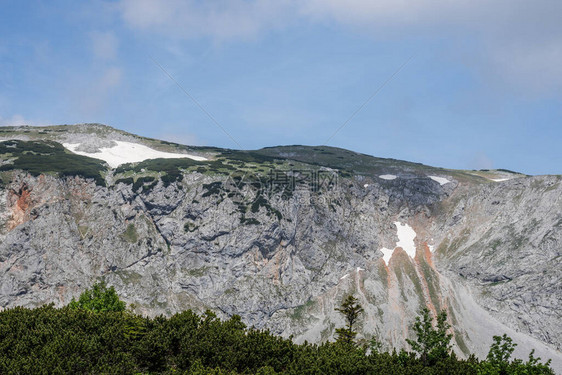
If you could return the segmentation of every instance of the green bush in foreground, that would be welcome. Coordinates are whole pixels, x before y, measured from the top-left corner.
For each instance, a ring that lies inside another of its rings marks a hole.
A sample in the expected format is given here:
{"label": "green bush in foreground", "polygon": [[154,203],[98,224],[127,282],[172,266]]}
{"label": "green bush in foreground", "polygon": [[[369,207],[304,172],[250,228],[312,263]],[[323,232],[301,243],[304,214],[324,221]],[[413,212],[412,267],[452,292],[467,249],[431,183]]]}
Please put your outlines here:
{"label": "green bush in foreground", "polygon": [[433,320],[430,315],[430,311],[427,307],[422,310],[422,317],[416,317],[413,329],[417,336],[416,340],[405,339],[407,342],[417,354],[419,354],[424,363],[433,363],[449,356],[451,352],[452,348],[450,344],[453,335],[449,333],[450,326],[447,322],[447,315],[444,309],[437,315],[437,319],[436,327],[433,327]]}
{"label": "green bush in foreground", "polygon": [[91,289],[87,290],[82,293],[77,301],[73,298],[68,307],[72,309],[77,309],[79,308],[97,312],[106,311],[124,311],[126,307],[126,304],[120,300],[113,286],[108,288],[103,281],[93,285]]}
{"label": "green bush in foreground", "polygon": [[[97,283],[92,289],[83,293],[79,300],[59,309],[49,305],[33,309],[17,307],[0,312],[0,374],[218,374],[389,374],[469,374],[473,375],[534,374],[554,374],[547,365],[540,364],[532,355],[526,364],[519,360],[510,361],[511,342],[505,345],[507,336],[497,338],[486,361],[480,361],[473,356],[466,360],[458,359],[454,353],[437,356],[431,361],[405,351],[381,352],[345,342],[333,342],[316,345],[306,343],[299,345],[265,331],[247,327],[236,314],[225,322],[209,311],[200,316],[190,310],[167,317],[149,318],[134,314],[126,310],[113,289]],[[357,312],[358,305],[355,300],[350,306]]]}

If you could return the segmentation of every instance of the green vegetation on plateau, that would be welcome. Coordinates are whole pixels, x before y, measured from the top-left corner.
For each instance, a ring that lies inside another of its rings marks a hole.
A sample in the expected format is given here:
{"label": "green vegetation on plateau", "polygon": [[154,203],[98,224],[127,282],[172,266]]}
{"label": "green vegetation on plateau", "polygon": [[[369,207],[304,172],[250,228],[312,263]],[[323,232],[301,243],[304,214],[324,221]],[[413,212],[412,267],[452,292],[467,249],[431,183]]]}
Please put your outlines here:
{"label": "green vegetation on plateau", "polygon": [[[184,158],[174,159],[153,159],[138,163],[124,164],[114,170],[115,181],[127,183],[132,176],[133,183],[139,184],[137,177],[153,177],[157,179],[153,184],[143,185],[142,193],[151,190],[160,178],[165,186],[177,181],[182,181],[185,173],[196,172],[211,175],[245,176],[245,180],[263,180],[273,171],[310,171],[330,168],[341,177],[351,177],[357,175],[373,177],[383,174],[404,174],[426,179],[429,174],[448,174],[460,181],[469,181],[475,183],[489,183],[497,171],[461,171],[430,167],[425,165],[392,159],[379,158],[338,148],[325,146],[287,146],[269,147],[257,150],[234,150],[211,147],[188,146],[138,136],[124,132],[99,124],[84,124],[72,126],[29,127],[0,127],[0,138],[23,137],[26,141],[12,139],[0,143],[0,171],[20,169],[35,175],[43,173],[65,176],[81,176],[94,179],[98,185],[105,185],[104,177],[109,167],[101,160],[75,154],[67,150],[59,143],[63,135],[81,134],[104,139],[110,139],[120,136],[139,142],[157,150],[172,152],[187,152],[206,156],[209,160],[202,162]],[[503,170],[497,170],[506,173],[511,172]]]}
{"label": "green vegetation on plateau", "polygon": [[[18,307],[0,311],[0,374],[257,374],[432,374],[513,375],[553,374],[552,370],[531,355],[529,361],[510,360],[514,345],[507,336],[496,337],[486,361],[479,361],[473,355],[466,360],[458,359],[448,346],[450,336],[442,334],[446,326],[437,324],[435,328],[428,315],[418,320],[419,325],[416,329],[420,346],[419,355],[405,351],[381,352],[377,346],[360,345],[348,339],[316,345],[306,343],[299,345],[263,330],[246,327],[238,315],[222,322],[209,310],[201,316],[189,310],[167,318],[162,316],[150,318],[134,314],[126,309],[113,289],[102,283],[85,292],[68,306],[58,309],[50,305],[32,309]],[[361,311],[361,306],[354,300],[337,309],[347,318],[349,331],[353,333],[353,323]],[[438,348],[438,355],[423,356],[425,347],[427,354]]]}
{"label": "green vegetation on plateau", "polygon": [[10,141],[0,142],[0,159],[4,162],[0,166],[0,171],[6,171],[18,169],[26,171],[35,176],[46,173],[52,173],[61,177],[68,176],[80,176],[94,179],[98,185],[106,185],[101,173],[106,170],[103,162],[97,159],[70,153],[59,143],[51,141],[31,141],[9,140]]}

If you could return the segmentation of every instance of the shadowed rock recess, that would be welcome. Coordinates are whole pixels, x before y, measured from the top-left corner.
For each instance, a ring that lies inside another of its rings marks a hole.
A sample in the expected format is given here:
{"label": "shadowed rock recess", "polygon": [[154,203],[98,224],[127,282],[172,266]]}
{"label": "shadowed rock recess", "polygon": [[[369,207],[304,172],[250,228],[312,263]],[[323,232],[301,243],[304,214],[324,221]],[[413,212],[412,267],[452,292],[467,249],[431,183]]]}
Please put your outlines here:
{"label": "shadowed rock recess", "polygon": [[[532,348],[544,359],[552,358],[555,371],[562,370],[562,265],[562,176],[527,176],[505,170],[475,171],[446,170],[392,159],[383,159],[332,147],[283,146],[251,151],[186,146],[136,136],[102,125],[0,128],[0,309],[16,306],[63,305],[98,280],[105,279],[136,312],[150,315],[169,314],[191,308],[199,312],[208,308],[226,316],[238,313],[246,323],[301,342],[333,340],[334,328],[345,324],[335,309],[347,294],[355,295],[365,310],[357,326],[362,338],[379,337],[387,347],[406,347],[406,338],[414,338],[411,326],[420,309],[427,306],[433,312],[446,308],[454,332],[455,350],[461,355],[473,352],[484,357],[494,335],[506,333],[519,344],[515,354],[525,357]],[[62,144],[79,144],[83,153],[97,153],[100,147],[110,148],[117,141],[137,143],[158,151],[192,155],[182,159],[153,159],[111,168],[102,160],[74,154]]]}

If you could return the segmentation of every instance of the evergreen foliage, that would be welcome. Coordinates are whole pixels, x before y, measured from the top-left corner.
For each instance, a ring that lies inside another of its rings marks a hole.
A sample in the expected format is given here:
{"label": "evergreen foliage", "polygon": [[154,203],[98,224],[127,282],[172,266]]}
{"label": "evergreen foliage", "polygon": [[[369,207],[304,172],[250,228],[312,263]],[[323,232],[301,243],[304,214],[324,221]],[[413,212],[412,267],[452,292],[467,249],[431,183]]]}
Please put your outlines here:
{"label": "evergreen foliage", "polygon": [[32,141],[10,140],[5,142],[0,142],[0,159],[12,161],[0,166],[0,171],[23,170],[35,176],[47,173],[52,173],[60,177],[71,176],[82,176],[86,178],[94,179],[97,185],[105,186],[105,181],[102,174],[107,169],[103,161],[97,159],[71,153],[66,150],[61,144],[51,141]]}
{"label": "evergreen foliage", "polygon": [[92,288],[87,290],[82,293],[77,301],[73,298],[68,307],[72,309],[77,309],[79,308],[97,312],[104,311],[124,311],[126,307],[126,304],[120,300],[113,286],[107,287],[104,281],[102,281],[93,285]]}
{"label": "evergreen foliage", "polygon": [[423,362],[431,364],[448,357],[451,350],[451,346],[450,342],[453,336],[452,334],[448,333],[450,326],[447,322],[447,313],[443,309],[437,316],[437,321],[434,328],[434,323],[428,308],[424,308],[421,312],[422,316],[416,318],[413,328],[417,336],[416,340],[406,339],[407,342],[417,354],[419,354]]}
{"label": "evergreen foliage", "polygon": [[[69,306],[57,309],[52,304],[33,309],[18,307],[0,311],[0,374],[210,374],[221,375],[254,374],[268,375],[279,374],[348,374],[352,375],[369,374],[453,375],[554,374],[547,364],[542,364],[531,354],[528,363],[517,360],[509,362],[511,346],[493,345],[489,359],[481,362],[473,356],[466,360],[459,359],[453,354],[439,357],[432,361],[424,361],[413,353],[368,351],[363,347],[330,342],[319,345],[303,344],[299,345],[263,330],[246,327],[238,315],[224,321],[209,311],[201,315],[188,310],[168,318],[161,316],[150,318],[137,315],[125,310],[122,302],[115,298],[115,291],[102,284],[97,284]],[[350,301],[349,309],[341,308],[347,312],[358,311],[356,301]],[[499,363],[508,363],[500,371]],[[353,320],[348,327],[353,330]]]}
{"label": "evergreen foliage", "polygon": [[512,339],[505,334],[502,336],[493,336],[493,343],[490,348],[487,359],[490,363],[495,365],[509,362],[509,360],[517,344],[513,343]]}
{"label": "evergreen foliage", "polygon": [[490,348],[489,352],[487,356],[487,361],[482,364],[479,369],[478,375],[506,375],[515,374],[519,375],[544,374],[550,374],[550,360],[544,364],[540,363],[540,358],[534,358],[534,349],[530,352],[528,362],[524,363],[518,359],[510,361],[511,356],[517,345],[512,339],[505,334],[501,336],[493,336],[493,343]]}
{"label": "evergreen foliage", "polygon": [[357,332],[352,329],[359,316],[364,310],[357,300],[353,295],[348,295],[342,303],[341,307],[334,309],[343,315],[347,323],[345,328],[337,328],[336,331],[337,338],[337,342],[347,345],[353,345]]}

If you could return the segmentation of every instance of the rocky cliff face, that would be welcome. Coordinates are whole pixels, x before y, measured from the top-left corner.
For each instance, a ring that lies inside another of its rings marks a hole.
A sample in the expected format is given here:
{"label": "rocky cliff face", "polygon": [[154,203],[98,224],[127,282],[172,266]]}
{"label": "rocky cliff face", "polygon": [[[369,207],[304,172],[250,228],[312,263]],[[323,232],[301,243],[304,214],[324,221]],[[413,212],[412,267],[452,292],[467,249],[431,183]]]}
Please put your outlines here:
{"label": "rocky cliff face", "polygon": [[[469,172],[449,171],[384,159],[377,159],[336,149],[294,148],[268,149],[243,155],[225,151],[210,156],[212,168],[205,164],[184,164],[177,174],[167,163],[165,174],[149,163],[104,172],[105,185],[87,177],[4,169],[0,191],[0,307],[31,306],[52,302],[61,306],[102,277],[140,314],[168,314],[189,308],[200,310],[210,308],[225,315],[240,314],[245,322],[300,341],[321,341],[333,338],[334,328],[344,324],[334,309],[347,293],[355,294],[365,309],[360,328],[363,337],[379,336],[387,346],[405,347],[405,337],[412,337],[411,324],[422,307],[448,310],[457,352],[485,354],[494,334],[509,333],[519,345],[519,353],[525,355],[534,347],[543,358],[552,358],[557,369],[562,368],[561,344],[562,250],[562,180],[561,176],[518,177],[498,182]],[[331,159],[319,159],[323,152]]]}

